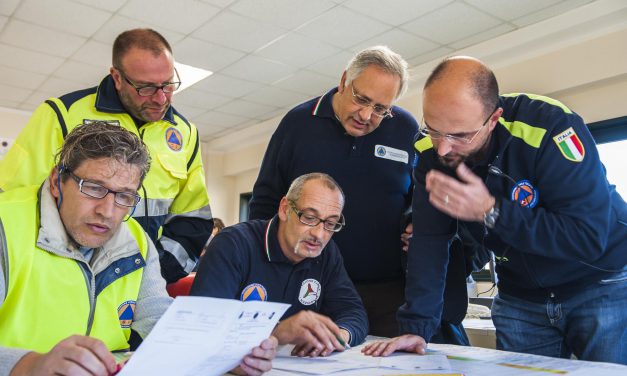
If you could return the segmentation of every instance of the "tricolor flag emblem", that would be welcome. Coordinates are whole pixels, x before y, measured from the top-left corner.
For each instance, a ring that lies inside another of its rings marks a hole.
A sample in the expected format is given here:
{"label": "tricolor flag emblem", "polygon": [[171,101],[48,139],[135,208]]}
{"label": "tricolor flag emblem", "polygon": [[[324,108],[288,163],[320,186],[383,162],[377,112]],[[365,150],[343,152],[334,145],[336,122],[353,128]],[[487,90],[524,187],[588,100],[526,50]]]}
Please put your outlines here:
{"label": "tricolor flag emblem", "polygon": [[581,141],[577,135],[572,127],[571,127],[553,138],[558,147],[565,158],[571,161],[576,162],[581,162],[584,158],[585,154],[585,150]]}

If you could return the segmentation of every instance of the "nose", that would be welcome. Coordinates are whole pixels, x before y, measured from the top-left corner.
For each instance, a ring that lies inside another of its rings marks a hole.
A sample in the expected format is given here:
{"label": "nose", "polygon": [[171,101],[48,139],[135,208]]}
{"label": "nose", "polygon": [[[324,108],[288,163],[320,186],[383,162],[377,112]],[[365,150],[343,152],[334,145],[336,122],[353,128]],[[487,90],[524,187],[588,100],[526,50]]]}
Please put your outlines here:
{"label": "nose", "polygon": [[362,107],[358,112],[361,119],[366,121],[370,120],[371,116],[372,116],[373,110],[372,106],[368,105],[369,106]]}
{"label": "nose", "polygon": [[443,137],[438,140],[434,145],[439,156],[445,156],[451,152],[453,148],[452,149],[452,145],[449,140],[445,137]]}
{"label": "nose", "polygon": [[321,222],[317,225],[312,227],[310,230],[311,235],[316,237],[319,240],[323,239],[323,237],[326,233],[328,231],[324,229],[324,224],[325,223]]}
{"label": "nose", "polygon": [[162,105],[166,103],[167,99],[167,94],[162,90],[164,89],[160,88],[152,95],[152,100],[160,105]]}
{"label": "nose", "polygon": [[113,215],[116,208],[115,198],[115,194],[112,192],[108,192],[102,199],[98,200],[98,204],[96,207],[96,212],[106,218],[111,218]]}

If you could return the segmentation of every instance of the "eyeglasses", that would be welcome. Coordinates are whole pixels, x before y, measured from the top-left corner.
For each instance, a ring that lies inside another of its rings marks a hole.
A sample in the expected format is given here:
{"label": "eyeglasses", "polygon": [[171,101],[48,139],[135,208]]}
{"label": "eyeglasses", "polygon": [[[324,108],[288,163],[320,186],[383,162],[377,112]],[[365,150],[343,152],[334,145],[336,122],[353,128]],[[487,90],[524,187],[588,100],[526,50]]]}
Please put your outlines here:
{"label": "eyeglasses", "polygon": [[472,143],[476,137],[487,124],[496,110],[498,109],[498,104],[495,109],[491,112],[487,119],[484,121],[482,125],[477,131],[464,133],[452,134],[441,133],[437,131],[430,128],[427,124],[423,118],[424,127],[419,130],[419,132],[421,135],[430,137],[433,140],[439,140],[445,138],[452,144],[457,145],[467,145]]}
{"label": "eyeglasses", "polygon": [[314,227],[323,222],[323,228],[328,231],[333,232],[339,232],[345,225],[345,221],[343,215],[340,215],[339,219],[332,218],[328,218],[323,220],[316,216],[308,210],[304,210],[302,211],[297,209],[294,202],[289,201],[289,205],[296,215],[301,223],[311,227]]}
{"label": "eyeglasses", "polygon": [[67,172],[78,184],[80,192],[90,197],[100,199],[104,198],[107,194],[112,193],[114,194],[114,202],[122,206],[129,207],[135,207],[140,202],[141,198],[139,195],[128,192],[120,192],[109,189],[99,184],[82,179],[70,172]]}
{"label": "eyeglasses", "polygon": [[116,68],[127,83],[133,87],[136,91],[139,96],[146,97],[154,95],[160,88],[165,94],[172,93],[177,90],[181,86],[180,78],[176,69],[174,69],[176,76],[179,81],[175,82],[167,82],[162,85],[138,85],[129,80],[125,73],[120,69]]}
{"label": "eyeglasses", "polygon": [[351,86],[352,98],[353,103],[363,108],[368,107],[373,107],[373,114],[378,117],[382,118],[393,117],[391,109],[381,105],[377,104],[372,104],[371,100],[363,96],[356,92],[353,84],[351,82]]}

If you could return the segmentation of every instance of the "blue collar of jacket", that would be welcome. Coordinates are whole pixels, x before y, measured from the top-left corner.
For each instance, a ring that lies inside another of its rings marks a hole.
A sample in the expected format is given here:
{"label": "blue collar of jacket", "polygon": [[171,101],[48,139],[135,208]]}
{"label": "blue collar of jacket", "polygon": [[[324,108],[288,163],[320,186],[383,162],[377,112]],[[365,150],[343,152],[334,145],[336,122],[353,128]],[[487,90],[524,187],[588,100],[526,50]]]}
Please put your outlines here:
{"label": "blue collar of jacket", "polygon": [[[111,75],[107,75],[100,83],[97,89],[95,104],[96,109],[101,112],[112,113],[128,113],[121,102],[119,98],[117,90],[116,90],[114,81]],[[166,112],[162,120],[164,120],[176,126],[177,124],[174,118],[174,113],[171,105]]]}
{"label": "blue collar of jacket", "polygon": [[319,98],[316,102],[313,109],[312,114],[314,116],[336,119],[336,116],[333,107],[332,103],[334,94],[338,92],[338,88],[335,87]]}

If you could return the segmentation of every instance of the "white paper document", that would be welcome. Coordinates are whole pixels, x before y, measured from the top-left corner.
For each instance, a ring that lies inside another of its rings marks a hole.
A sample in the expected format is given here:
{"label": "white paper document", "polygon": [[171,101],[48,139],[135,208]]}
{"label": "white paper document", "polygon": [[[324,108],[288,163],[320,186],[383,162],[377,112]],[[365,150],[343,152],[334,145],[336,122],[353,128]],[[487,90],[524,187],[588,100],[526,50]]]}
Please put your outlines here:
{"label": "white paper document", "polygon": [[241,359],[270,335],[277,322],[288,308],[289,304],[254,301],[243,302],[235,300],[189,296],[177,297],[119,374],[121,376],[148,375],[221,375],[239,365]]}

